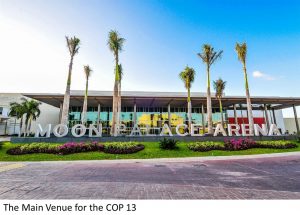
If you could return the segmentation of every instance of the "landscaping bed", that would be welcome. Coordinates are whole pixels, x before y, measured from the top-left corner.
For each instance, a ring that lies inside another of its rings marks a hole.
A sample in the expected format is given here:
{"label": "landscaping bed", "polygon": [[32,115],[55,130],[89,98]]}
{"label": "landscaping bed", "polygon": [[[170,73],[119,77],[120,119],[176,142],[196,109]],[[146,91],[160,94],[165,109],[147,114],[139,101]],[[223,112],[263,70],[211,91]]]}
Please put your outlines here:
{"label": "landscaping bed", "polygon": [[[122,159],[140,159],[161,158],[192,157],[215,156],[245,155],[259,154],[263,154],[300,151],[300,144],[295,141],[261,141],[259,147],[261,148],[251,148],[243,150],[225,150],[217,147],[225,145],[225,142],[192,142],[194,143],[180,142],[176,143],[174,149],[161,149],[159,142],[143,142],[144,149],[130,154],[113,154],[104,152],[106,143],[102,143],[105,147],[95,151],[90,151],[86,150],[81,152],[75,150],[76,153],[67,153],[63,154],[53,153],[44,153],[42,152],[26,154],[14,155],[7,154],[7,152],[14,148],[26,145],[27,144],[13,144],[9,142],[5,142],[2,149],[0,149],[0,161],[44,161],[75,160],[99,160]],[[191,150],[192,144],[196,145],[207,145],[204,150]],[[58,146],[62,144],[49,143],[45,144],[50,147]],[[267,146],[276,144],[271,148],[265,148]],[[137,141],[136,144],[140,144]],[[297,148],[291,148],[295,146]]]}

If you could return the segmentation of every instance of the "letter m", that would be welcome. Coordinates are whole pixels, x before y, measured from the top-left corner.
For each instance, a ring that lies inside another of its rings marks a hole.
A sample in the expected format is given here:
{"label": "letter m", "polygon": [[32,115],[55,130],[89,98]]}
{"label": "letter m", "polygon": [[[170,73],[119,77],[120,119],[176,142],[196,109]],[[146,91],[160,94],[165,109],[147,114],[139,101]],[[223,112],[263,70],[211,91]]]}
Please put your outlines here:
{"label": "letter m", "polygon": [[46,135],[47,139],[48,138],[50,137],[51,129],[51,124],[49,124],[43,129],[41,125],[39,124],[38,123],[37,128],[35,133],[35,137],[44,136]]}

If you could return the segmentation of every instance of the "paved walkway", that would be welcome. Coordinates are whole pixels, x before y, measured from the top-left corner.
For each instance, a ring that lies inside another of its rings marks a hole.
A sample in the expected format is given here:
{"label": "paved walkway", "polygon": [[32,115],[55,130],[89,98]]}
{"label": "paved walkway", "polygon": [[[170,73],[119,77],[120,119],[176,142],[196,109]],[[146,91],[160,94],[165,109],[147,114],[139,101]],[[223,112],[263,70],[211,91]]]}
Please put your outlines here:
{"label": "paved walkway", "polygon": [[115,162],[88,161],[66,162],[25,162],[16,164],[1,162],[0,169],[6,169],[0,172],[0,199],[98,199],[300,199],[300,156],[298,152],[293,154],[251,158],[225,159],[181,160],[171,162],[154,160],[144,162],[134,161],[125,163]]}

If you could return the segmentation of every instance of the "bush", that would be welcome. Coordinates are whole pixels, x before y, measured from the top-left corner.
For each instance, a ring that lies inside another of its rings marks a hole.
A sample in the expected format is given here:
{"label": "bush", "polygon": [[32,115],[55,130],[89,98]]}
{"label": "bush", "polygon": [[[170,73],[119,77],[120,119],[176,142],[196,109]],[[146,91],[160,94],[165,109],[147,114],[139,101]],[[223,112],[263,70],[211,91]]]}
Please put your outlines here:
{"label": "bush", "polygon": [[2,142],[0,142],[0,151],[2,148],[4,143]]}
{"label": "bush", "polygon": [[241,138],[237,139],[231,138],[233,139],[228,139],[224,141],[224,144],[225,150],[235,151],[238,150],[244,150],[252,148],[255,148],[257,145],[257,143],[253,140],[249,138]]}
{"label": "bush", "polygon": [[104,145],[100,144],[96,142],[89,143],[85,143],[81,142],[81,143],[70,142],[62,145],[58,146],[58,153],[63,155],[77,153],[83,152],[98,151],[103,151],[104,149]]}
{"label": "bush", "polygon": [[297,144],[292,142],[279,140],[280,141],[261,141],[257,142],[257,148],[268,148],[279,149],[283,149],[296,148],[298,145]]}
{"label": "bush", "polygon": [[166,150],[171,150],[179,148],[177,146],[177,142],[179,142],[173,139],[168,139],[164,138],[163,140],[160,140],[159,144],[159,148]]}
{"label": "bush", "polygon": [[187,147],[191,150],[193,151],[197,151],[204,152],[214,150],[224,150],[224,144],[220,142],[207,141],[205,142],[198,142],[188,143]]}
{"label": "bush", "polygon": [[39,143],[32,143],[30,144],[26,144],[12,148],[7,151],[7,154],[16,155],[28,154],[37,153],[49,153],[54,154],[58,152],[58,144]]}
{"label": "bush", "polygon": [[91,143],[66,143],[62,145],[57,144],[41,143],[34,143],[17,146],[8,150],[6,154],[15,155],[30,154],[35,153],[39,153],[58,154],[62,154],[62,155],[75,153],[91,151],[100,151],[104,148],[102,144],[98,144],[97,142],[93,142]]}
{"label": "bush", "polygon": [[133,142],[114,142],[110,143],[106,143],[104,146],[104,151],[105,153],[116,154],[128,154],[135,153],[144,149],[145,148],[144,145]]}

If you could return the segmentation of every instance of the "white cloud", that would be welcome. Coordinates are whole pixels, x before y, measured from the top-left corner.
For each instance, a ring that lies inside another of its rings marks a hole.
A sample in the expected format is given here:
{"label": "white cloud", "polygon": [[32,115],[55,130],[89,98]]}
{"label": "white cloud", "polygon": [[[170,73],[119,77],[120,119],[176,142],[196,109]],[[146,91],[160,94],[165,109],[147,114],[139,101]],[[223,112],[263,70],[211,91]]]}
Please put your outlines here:
{"label": "white cloud", "polygon": [[270,81],[275,80],[275,77],[272,76],[264,73],[260,71],[254,71],[252,74],[254,78],[258,78]]}

